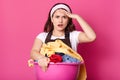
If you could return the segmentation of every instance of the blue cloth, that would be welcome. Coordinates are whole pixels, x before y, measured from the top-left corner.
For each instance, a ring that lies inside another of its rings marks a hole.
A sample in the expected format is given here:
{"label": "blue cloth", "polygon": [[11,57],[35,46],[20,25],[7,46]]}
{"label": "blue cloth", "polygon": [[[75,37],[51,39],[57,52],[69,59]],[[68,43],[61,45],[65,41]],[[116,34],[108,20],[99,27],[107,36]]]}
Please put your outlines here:
{"label": "blue cloth", "polygon": [[62,56],[63,62],[71,63],[74,62],[81,62],[79,60],[68,55],[64,55]]}
{"label": "blue cloth", "polygon": [[38,62],[38,60],[34,60],[34,62]]}

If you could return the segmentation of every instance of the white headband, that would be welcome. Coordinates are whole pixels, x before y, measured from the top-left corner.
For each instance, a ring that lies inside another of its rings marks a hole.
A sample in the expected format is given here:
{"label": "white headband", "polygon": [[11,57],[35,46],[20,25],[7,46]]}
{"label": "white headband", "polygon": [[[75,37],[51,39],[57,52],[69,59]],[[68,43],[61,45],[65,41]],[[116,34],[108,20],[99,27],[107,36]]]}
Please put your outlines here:
{"label": "white headband", "polygon": [[68,6],[67,6],[63,4],[59,4],[59,5],[54,6],[51,11],[50,14],[51,18],[53,14],[57,9],[62,8],[68,11],[69,12],[71,12]]}

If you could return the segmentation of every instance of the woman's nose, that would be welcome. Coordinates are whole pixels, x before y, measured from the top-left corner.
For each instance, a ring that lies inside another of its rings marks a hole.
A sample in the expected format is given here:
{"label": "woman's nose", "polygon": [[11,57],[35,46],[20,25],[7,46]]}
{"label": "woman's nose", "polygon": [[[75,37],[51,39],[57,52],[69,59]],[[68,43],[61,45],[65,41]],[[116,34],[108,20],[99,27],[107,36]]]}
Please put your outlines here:
{"label": "woman's nose", "polygon": [[59,18],[59,22],[62,23],[63,21],[63,19],[61,18]]}

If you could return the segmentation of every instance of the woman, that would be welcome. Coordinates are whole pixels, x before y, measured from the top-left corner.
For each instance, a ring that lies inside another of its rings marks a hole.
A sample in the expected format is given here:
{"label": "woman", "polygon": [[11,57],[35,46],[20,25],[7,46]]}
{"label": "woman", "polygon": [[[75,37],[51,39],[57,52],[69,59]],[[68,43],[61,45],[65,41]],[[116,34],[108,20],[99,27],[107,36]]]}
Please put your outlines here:
{"label": "woman", "polygon": [[[51,9],[48,16],[48,19],[46,23],[44,28],[44,32],[40,33],[36,38],[34,42],[34,44],[31,51],[31,58],[35,60],[39,60],[38,61],[39,66],[43,69],[42,70],[46,71],[47,67],[48,64],[50,60],[48,60],[50,59],[46,57],[42,55],[41,56],[40,50],[43,43],[46,43],[50,41],[53,41],[58,38],[62,40],[63,42],[69,46],[74,50],[77,51],[77,45],[80,43],[85,43],[94,41],[96,39],[96,35],[95,33],[88,23],[80,16],[76,14],[73,14],[70,7],[67,4],[63,3],[58,3],[54,5]],[[79,24],[83,30],[84,31],[79,31],[75,30],[75,27],[72,21],[72,19],[75,19]]]}

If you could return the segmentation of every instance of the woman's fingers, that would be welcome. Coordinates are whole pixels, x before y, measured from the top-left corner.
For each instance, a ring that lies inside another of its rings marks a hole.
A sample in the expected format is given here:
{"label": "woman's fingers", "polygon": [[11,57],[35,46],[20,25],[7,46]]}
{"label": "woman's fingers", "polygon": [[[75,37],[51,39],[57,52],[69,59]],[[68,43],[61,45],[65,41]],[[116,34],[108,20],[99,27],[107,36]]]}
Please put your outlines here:
{"label": "woman's fingers", "polygon": [[77,14],[73,14],[64,10],[63,9],[63,13],[69,17],[70,18],[76,19],[78,15]]}
{"label": "woman's fingers", "polygon": [[62,12],[69,17],[70,17],[71,13],[68,12],[64,10]]}
{"label": "woman's fingers", "polygon": [[38,63],[41,68],[44,72],[47,70],[48,65],[50,61],[50,59],[45,57],[43,58],[38,60]]}
{"label": "woman's fingers", "polygon": [[42,71],[46,72],[45,71],[47,70],[47,66],[43,66],[42,68],[41,66]]}

